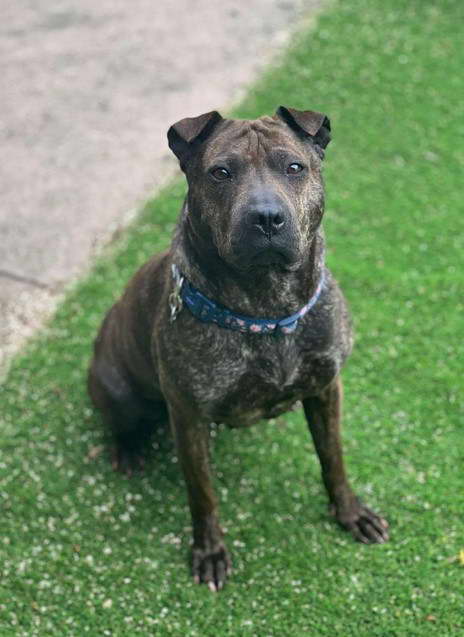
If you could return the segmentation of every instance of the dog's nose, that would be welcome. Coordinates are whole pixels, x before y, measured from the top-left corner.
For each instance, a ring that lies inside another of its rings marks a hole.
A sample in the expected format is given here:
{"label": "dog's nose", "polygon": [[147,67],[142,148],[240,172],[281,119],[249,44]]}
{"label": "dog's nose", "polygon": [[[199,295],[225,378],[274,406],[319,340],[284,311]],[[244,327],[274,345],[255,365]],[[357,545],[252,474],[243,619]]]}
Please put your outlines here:
{"label": "dog's nose", "polygon": [[285,220],[282,211],[278,208],[270,206],[263,206],[261,207],[256,207],[249,211],[248,216],[248,220],[251,227],[263,233],[270,238],[272,236],[280,232],[285,224]]}

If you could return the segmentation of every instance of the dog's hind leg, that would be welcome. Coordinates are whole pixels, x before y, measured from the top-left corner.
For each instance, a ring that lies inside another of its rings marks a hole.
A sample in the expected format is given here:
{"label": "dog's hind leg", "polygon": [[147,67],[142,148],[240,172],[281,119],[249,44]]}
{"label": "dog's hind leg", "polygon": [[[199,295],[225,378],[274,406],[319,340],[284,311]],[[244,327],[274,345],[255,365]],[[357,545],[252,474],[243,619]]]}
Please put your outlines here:
{"label": "dog's hind leg", "polygon": [[88,385],[89,393],[95,406],[101,411],[106,429],[112,439],[112,464],[113,468],[130,476],[134,470],[143,470],[145,453],[150,441],[151,436],[157,426],[165,423],[169,420],[164,400],[150,401],[139,395],[121,373],[111,366],[104,366],[95,358],[89,370]]}

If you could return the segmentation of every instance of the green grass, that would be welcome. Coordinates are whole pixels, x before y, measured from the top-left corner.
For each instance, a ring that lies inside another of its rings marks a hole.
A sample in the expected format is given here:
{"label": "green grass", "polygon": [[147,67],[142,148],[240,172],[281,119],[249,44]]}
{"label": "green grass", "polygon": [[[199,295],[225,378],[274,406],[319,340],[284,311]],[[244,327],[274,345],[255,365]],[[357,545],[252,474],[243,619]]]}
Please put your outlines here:
{"label": "green grass", "polygon": [[463,257],[464,249],[462,187],[464,158],[462,0],[353,0],[336,4],[322,16],[313,31],[301,32],[282,62],[267,72],[235,114],[244,118],[272,112],[278,104],[321,110],[331,115],[334,141],[328,149],[326,165],[328,200],[326,219],[330,264],[352,305],[358,343],[344,373],[346,390],[345,443],[347,460],[356,489],[365,500],[390,518],[392,542],[376,547],[359,546],[329,521],[319,471],[301,413],[242,432],[219,429],[212,442],[217,485],[222,503],[222,517],[236,570],[225,591],[217,596],[193,584],[186,569],[190,533],[185,494],[172,446],[160,437],[148,474],[130,481],[112,473],[105,452],[92,461],[88,452],[102,443],[100,423],[86,396],[85,375],[92,340],[103,314],[138,265],[167,244],[185,187],[178,181],[149,203],[138,221],[98,263],[90,275],[71,292],[46,331],[18,357],[1,392],[0,477],[0,635],[301,635],[356,636],[464,635],[463,593],[464,566],[455,558],[464,546],[464,506],[462,424]]}

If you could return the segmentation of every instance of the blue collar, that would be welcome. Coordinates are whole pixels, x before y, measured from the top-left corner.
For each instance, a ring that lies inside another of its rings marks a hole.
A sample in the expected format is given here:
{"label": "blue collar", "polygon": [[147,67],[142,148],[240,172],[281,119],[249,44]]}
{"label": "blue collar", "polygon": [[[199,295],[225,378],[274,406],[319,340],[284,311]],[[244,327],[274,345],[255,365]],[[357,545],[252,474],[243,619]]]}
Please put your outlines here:
{"label": "blue collar", "polygon": [[256,318],[235,313],[209,299],[192,285],[180,272],[176,264],[172,264],[172,276],[174,280],[174,289],[169,298],[169,305],[171,309],[171,321],[174,321],[184,305],[188,308],[195,317],[204,323],[214,323],[220,327],[253,334],[275,334],[279,333],[289,334],[297,328],[298,322],[317,302],[325,283],[325,272],[322,268],[321,277],[314,293],[307,303],[299,311],[280,319]]}
{"label": "blue collar", "polygon": [[174,281],[174,289],[169,298],[169,303],[171,311],[171,321],[174,321],[184,305],[188,308],[193,315],[202,322],[213,323],[221,327],[246,333],[261,334],[278,333],[289,334],[295,330],[299,321],[315,304],[319,298],[325,283],[325,271],[322,267],[321,277],[314,293],[306,304],[294,314],[280,319],[256,318],[237,314],[207,298],[182,275],[176,265],[172,264],[172,274]]}

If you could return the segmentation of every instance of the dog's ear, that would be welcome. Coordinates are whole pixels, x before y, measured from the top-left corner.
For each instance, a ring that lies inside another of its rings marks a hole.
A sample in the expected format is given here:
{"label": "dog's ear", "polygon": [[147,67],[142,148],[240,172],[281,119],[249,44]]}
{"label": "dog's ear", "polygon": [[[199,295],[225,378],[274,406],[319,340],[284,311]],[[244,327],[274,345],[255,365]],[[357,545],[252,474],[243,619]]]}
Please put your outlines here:
{"label": "dog's ear", "polygon": [[314,111],[300,111],[282,106],[280,106],[275,113],[302,138],[309,138],[314,144],[319,155],[323,158],[324,154],[324,150],[330,141],[331,138],[330,133],[331,128],[329,118],[324,114]]}
{"label": "dog's ear", "polygon": [[209,136],[217,124],[224,119],[217,111],[212,111],[196,117],[190,118],[184,118],[169,128],[167,136],[169,147],[178,158],[182,169],[201,143]]}

